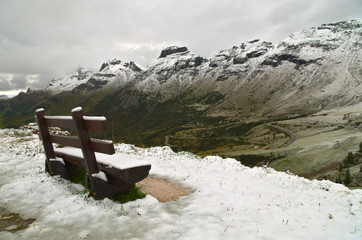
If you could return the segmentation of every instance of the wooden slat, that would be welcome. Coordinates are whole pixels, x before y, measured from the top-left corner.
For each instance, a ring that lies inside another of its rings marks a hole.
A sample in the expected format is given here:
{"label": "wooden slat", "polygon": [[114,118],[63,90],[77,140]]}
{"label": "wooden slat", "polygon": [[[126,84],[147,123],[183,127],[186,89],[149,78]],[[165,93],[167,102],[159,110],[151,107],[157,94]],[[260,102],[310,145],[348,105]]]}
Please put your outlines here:
{"label": "wooden slat", "polygon": [[63,116],[45,116],[46,125],[49,127],[56,127],[72,129],[76,129],[76,126],[72,118],[73,117]]}
{"label": "wooden slat", "polygon": [[[70,147],[81,148],[81,143],[78,137],[72,136],[66,136],[53,134],[49,134],[49,138],[50,142],[55,143],[56,143]],[[95,152],[103,153],[108,154],[114,154],[115,152],[113,142],[109,141],[94,139],[90,139],[90,149]]]}
{"label": "wooden slat", "polygon": [[[90,131],[103,132],[108,130],[108,125],[105,117],[93,117],[83,116],[83,122],[84,128],[88,131]],[[56,127],[72,129],[76,129],[76,125],[74,121],[71,116],[45,116],[46,125],[49,127]]]}
{"label": "wooden slat", "polygon": [[81,164],[81,165],[85,166],[85,162],[83,157],[80,157],[69,154],[55,150],[54,152],[55,152],[56,157],[58,157],[62,158],[66,161],[71,161],[72,164],[77,164],[74,162],[80,162]]}
{"label": "wooden slat", "polygon": [[53,143],[57,143],[63,145],[77,148],[81,148],[81,144],[78,138],[79,137],[71,136],[67,136],[51,134],[49,136],[49,140]]}
{"label": "wooden slat", "polygon": [[108,125],[105,117],[95,117],[83,116],[83,120],[84,128],[88,131],[90,131],[103,132],[108,130]]}
{"label": "wooden slat", "polygon": [[109,154],[113,154],[115,153],[114,146],[112,141],[107,141],[95,139],[90,139],[90,146],[92,150],[92,151],[102,153]]}

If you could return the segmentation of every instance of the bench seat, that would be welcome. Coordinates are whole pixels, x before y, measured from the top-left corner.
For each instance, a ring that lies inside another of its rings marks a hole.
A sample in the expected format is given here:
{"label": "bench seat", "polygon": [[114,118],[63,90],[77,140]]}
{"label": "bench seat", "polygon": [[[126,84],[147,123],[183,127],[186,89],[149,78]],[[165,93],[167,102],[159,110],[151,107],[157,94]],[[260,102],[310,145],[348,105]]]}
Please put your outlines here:
{"label": "bench seat", "polygon": [[[100,170],[106,173],[114,178],[119,179],[127,183],[133,184],[144,179],[148,174],[151,167],[150,163],[146,161],[133,158],[116,155],[117,154],[110,155],[96,152],[95,155],[97,160],[98,166]],[[54,152],[56,156],[64,159],[64,161],[74,165],[78,164],[73,161],[77,161],[85,167],[85,164],[82,151],[81,149],[69,147],[63,148],[56,148]],[[71,162],[69,161],[74,160]]]}

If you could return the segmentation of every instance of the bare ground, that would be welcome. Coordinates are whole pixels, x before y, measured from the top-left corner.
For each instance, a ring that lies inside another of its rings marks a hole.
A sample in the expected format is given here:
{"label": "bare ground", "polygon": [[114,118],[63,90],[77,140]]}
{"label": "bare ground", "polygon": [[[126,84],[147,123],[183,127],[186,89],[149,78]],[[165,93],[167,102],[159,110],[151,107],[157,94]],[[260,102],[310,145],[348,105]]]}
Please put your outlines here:
{"label": "bare ground", "polygon": [[152,176],[153,177],[148,177],[142,181],[136,184],[144,194],[149,194],[156,198],[159,202],[166,202],[176,200],[180,197],[185,196],[193,192],[194,191],[192,188],[184,186],[182,184],[171,181],[163,178],[159,178]]}
{"label": "bare ground", "polygon": [[13,233],[27,228],[29,224],[36,220],[34,219],[24,219],[18,214],[12,213],[0,207],[0,232],[3,231],[8,231]]}

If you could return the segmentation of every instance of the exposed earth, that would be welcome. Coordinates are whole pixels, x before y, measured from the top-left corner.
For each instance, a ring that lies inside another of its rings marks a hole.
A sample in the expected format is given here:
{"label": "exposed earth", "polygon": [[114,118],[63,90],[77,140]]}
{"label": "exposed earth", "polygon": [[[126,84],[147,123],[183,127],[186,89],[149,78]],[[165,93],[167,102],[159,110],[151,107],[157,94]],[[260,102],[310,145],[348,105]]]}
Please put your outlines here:
{"label": "exposed earth", "polygon": [[166,202],[176,200],[180,197],[185,196],[193,192],[194,191],[192,188],[186,187],[176,182],[171,181],[167,179],[155,177],[156,176],[150,176],[148,177],[142,181],[136,184],[144,194],[148,194],[153,196],[154,197],[160,202]]}

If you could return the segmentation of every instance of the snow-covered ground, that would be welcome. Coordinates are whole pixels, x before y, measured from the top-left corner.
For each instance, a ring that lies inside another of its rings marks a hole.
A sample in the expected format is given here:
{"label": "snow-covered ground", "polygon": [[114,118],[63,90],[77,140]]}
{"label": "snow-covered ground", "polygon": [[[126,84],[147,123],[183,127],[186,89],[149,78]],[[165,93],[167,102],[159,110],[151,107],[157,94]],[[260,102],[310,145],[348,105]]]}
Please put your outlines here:
{"label": "snow-covered ground", "polygon": [[116,203],[108,199],[97,201],[84,195],[83,186],[55,177],[51,177],[44,172],[44,156],[41,144],[36,135],[29,134],[25,131],[8,129],[0,131],[0,206],[24,217],[37,219],[26,229],[15,233],[0,232],[0,239],[280,239],[304,239],[315,240],[326,239],[331,240],[362,239],[362,190],[350,190],[344,186],[327,181],[312,181],[285,173],[277,172],[269,168],[262,167],[248,168],[232,159],[223,159],[215,156],[202,158],[186,153],[175,153],[167,147],[143,149],[124,144],[116,146],[116,154],[123,158],[135,158],[144,159],[152,163],[151,175],[168,178],[193,188],[194,192],[188,196],[166,203],[160,203],[152,196],[124,204]]}

